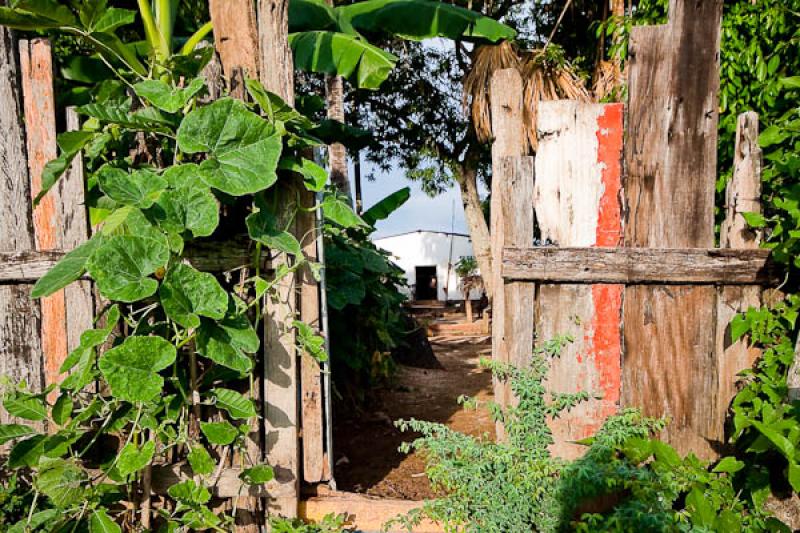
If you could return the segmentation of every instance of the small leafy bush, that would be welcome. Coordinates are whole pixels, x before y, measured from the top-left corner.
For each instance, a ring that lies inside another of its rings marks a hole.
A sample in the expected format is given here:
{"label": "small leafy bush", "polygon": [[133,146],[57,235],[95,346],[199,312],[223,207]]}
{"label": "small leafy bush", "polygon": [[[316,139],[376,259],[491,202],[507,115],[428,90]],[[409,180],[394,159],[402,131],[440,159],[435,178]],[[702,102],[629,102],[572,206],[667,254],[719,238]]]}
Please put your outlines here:
{"label": "small leafy bush", "polygon": [[388,196],[363,214],[363,219],[369,225],[347,228],[332,223],[325,226],[325,251],[328,301],[330,313],[331,357],[338,389],[359,395],[371,385],[390,376],[394,368],[391,351],[402,343],[407,331],[402,305],[407,299],[400,290],[405,284],[404,272],[393,263],[388,253],[377,248],[370,239],[376,221],[387,217],[409,198],[409,188],[404,188]]}
{"label": "small leafy bush", "polygon": [[341,533],[353,531],[351,528],[346,527],[347,517],[343,514],[338,515],[328,514],[319,523],[307,523],[297,519],[273,518],[270,523],[272,533]]}
{"label": "small leafy bush", "polygon": [[[522,369],[494,362],[483,362],[499,380],[508,380],[519,404],[505,408],[489,403],[493,417],[504,424],[508,440],[501,442],[460,434],[441,424],[412,420],[398,422],[400,428],[423,434],[404,449],[421,451],[427,463],[426,471],[435,489],[444,495],[425,504],[421,509],[391,523],[412,529],[423,517],[443,523],[448,532],[569,531],[783,531],[787,528],[750,500],[741,497],[733,479],[745,464],[729,456],[712,468],[692,455],[681,458],[673,448],[653,437],[666,425],[664,420],[645,418],[636,409],[627,409],[608,419],[596,435],[581,442],[587,446],[584,457],[570,462],[552,456],[548,447],[554,442],[546,421],[585,400],[588,394],[549,394],[543,383],[548,367],[548,359],[556,356],[568,338],[561,337],[544,344],[533,356],[531,367]],[[476,406],[476,401],[465,399],[466,406]]]}

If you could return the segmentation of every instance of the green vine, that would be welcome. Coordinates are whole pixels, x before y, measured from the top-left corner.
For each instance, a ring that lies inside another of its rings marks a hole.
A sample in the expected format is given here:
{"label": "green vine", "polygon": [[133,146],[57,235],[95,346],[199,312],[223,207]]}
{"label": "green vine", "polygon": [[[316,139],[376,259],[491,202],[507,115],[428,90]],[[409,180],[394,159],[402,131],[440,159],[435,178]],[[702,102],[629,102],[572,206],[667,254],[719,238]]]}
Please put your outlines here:
{"label": "green vine", "polygon": [[[93,88],[91,102],[77,108],[84,120],[81,129],[59,135],[60,156],[47,165],[43,177],[45,195],[82,150],[86,170],[87,202],[95,231],[91,239],[68,254],[34,286],[33,297],[47,297],[87,274],[107,303],[60,368],[65,379],[41,392],[30,391],[26,383],[4,384],[3,409],[22,423],[0,424],[0,444],[12,442],[6,466],[28,479],[33,494],[29,510],[9,531],[103,531],[140,530],[145,517],[136,506],[151,494],[148,485],[152,467],[187,462],[193,475],[169,487],[152,523],[165,530],[231,530],[237,514],[211,510],[212,488],[228,457],[236,457],[243,489],[272,480],[272,467],[247,454],[247,441],[261,408],[250,396],[259,359],[262,301],[276,298],[279,281],[305,267],[318,273],[320,266],[305,260],[299,238],[289,230],[298,212],[323,208],[329,224],[347,228],[366,225],[341,198],[325,190],[326,171],[302,155],[322,143],[314,134],[317,125],[253,80],[247,80],[248,102],[225,97],[209,102],[201,72],[214,48],[196,48],[211,28],[206,24],[175,51],[172,35],[178,2],[159,0],[151,12],[149,2],[138,2],[150,53],[141,58],[113,32],[134,21],[136,13],[97,2],[76,2],[74,10],[49,0],[0,7],[0,22],[25,30],[40,29],[76,35],[97,48],[97,56],[115,75]],[[253,264],[219,275],[197,270],[191,251],[199,242],[224,247],[241,235],[253,253]],[[321,339],[309,325],[292,319],[278,327],[297,331],[298,348],[323,361],[327,356]],[[263,270],[277,256],[285,257],[274,271]],[[319,196],[319,203],[302,200]]]}

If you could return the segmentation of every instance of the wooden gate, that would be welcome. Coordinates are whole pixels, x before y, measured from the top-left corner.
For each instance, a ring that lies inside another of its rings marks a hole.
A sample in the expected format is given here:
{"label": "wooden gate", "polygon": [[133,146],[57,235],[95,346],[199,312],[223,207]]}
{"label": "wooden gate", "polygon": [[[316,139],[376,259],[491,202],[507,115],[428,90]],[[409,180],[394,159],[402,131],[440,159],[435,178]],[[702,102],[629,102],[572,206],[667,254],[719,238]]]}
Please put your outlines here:
{"label": "wooden gate", "polygon": [[[761,302],[761,287],[779,282],[766,250],[758,249],[758,237],[747,229],[741,213],[759,210],[760,154],[757,144],[757,117],[748,113],[739,118],[735,170],[729,189],[720,247],[714,248],[714,189],[716,180],[718,63],[721,1],[699,2],[672,1],[667,25],[635,27],[631,35],[627,116],[623,128],[623,106],[561,102],[541,103],[537,127],[539,146],[535,159],[523,155],[522,138],[504,133],[524,129],[520,85],[516,71],[500,71],[493,81],[493,124],[497,139],[494,146],[493,201],[500,203],[492,229],[501,228],[492,242],[497,274],[502,280],[502,294],[495,297],[494,352],[497,359],[524,365],[535,344],[558,334],[570,334],[575,342],[552,362],[548,383],[553,392],[588,391],[594,398],[551,423],[558,455],[575,458],[583,448],[572,443],[597,431],[605,418],[624,406],[640,407],[648,416],[668,416],[671,420],[664,437],[679,450],[711,459],[723,444],[725,414],[736,389],[736,373],[752,365],[757,352],[741,342],[731,343],[728,326],[733,315]],[[501,402],[510,401],[508,386],[497,384],[496,393]]]}
{"label": "wooden gate", "polygon": [[[92,230],[84,200],[85,186],[81,155],[59,182],[35,208],[33,200],[42,189],[41,176],[45,164],[57,156],[57,126],[64,123],[70,130],[81,127],[76,113],[69,109],[64,117],[58,116],[55,100],[51,44],[45,39],[16,42],[12,33],[0,25],[0,119],[3,138],[0,144],[0,349],[0,374],[14,382],[24,381],[33,392],[62,381],[59,370],[68,353],[78,345],[81,333],[92,327],[99,300],[89,279],[81,280],[50,296],[37,301],[31,298],[32,285],[70,251],[88,239]],[[249,526],[241,526],[242,531],[255,531],[268,510],[287,516],[297,516],[301,482],[315,483],[332,479],[324,442],[324,413],[320,364],[310,355],[298,352],[290,323],[297,316],[320,330],[319,287],[308,268],[281,288],[281,299],[266,301],[261,354],[264,370],[252,392],[263,415],[253,426],[247,452],[256,463],[264,460],[275,467],[276,479],[261,487],[244,486],[232,454],[210,488],[216,497],[236,499],[238,509],[262,515]],[[187,260],[199,270],[221,274],[237,271],[252,264],[252,253],[243,243],[237,241],[211,243],[186,250]],[[305,254],[313,259],[317,256],[319,222],[310,208],[298,217],[295,233],[301,239]],[[152,468],[152,492],[164,493],[169,486],[192,475],[187,465],[168,465]],[[242,78],[241,58],[233,55],[225,66]],[[226,19],[216,26],[217,38],[224,40],[226,26],[239,22]],[[316,203],[314,196],[300,199],[308,209]],[[208,80],[210,88],[224,85],[221,78]],[[221,75],[219,62],[206,73]],[[6,412],[0,409],[0,423],[10,422]],[[266,273],[276,264],[262,266]]]}

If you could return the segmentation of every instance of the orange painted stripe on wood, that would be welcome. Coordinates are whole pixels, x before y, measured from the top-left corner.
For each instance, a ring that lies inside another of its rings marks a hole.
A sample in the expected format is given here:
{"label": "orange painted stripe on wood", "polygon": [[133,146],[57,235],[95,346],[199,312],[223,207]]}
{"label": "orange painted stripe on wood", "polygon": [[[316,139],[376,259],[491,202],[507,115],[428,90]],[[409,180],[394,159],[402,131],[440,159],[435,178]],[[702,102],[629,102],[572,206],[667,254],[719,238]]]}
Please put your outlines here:
{"label": "orange painted stripe on wood", "polygon": [[[592,285],[592,295],[594,310],[592,322],[593,340],[589,345],[603,399],[598,404],[594,429],[598,429],[605,419],[617,411],[621,393],[621,363],[622,345],[621,322],[623,285]],[[622,160],[624,121],[624,104],[608,104],[597,120],[598,160],[602,168],[603,193],[600,199],[595,247],[616,247],[622,243]]]}
{"label": "orange painted stripe on wood", "polygon": [[[23,95],[32,200],[42,191],[42,173],[46,163],[57,156],[55,103],[53,81],[52,53],[49,41],[45,39],[35,39],[28,41],[20,41],[20,52]],[[67,355],[66,310],[64,291],[60,291],[41,300],[41,328],[42,346],[45,362],[45,386],[58,382],[59,369]],[[33,217],[36,249],[42,251],[62,248],[62,227],[57,195],[51,190],[33,210]]]}

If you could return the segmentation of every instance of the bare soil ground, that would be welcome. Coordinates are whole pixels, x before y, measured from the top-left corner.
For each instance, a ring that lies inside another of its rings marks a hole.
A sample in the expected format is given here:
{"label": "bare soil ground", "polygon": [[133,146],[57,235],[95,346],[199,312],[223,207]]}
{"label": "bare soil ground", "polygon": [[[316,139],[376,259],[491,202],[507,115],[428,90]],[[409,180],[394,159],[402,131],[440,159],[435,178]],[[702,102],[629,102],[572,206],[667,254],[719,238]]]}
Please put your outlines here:
{"label": "bare soil ground", "polygon": [[456,401],[463,394],[485,401],[492,397],[491,372],[479,368],[479,359],[491,355],[490,339],[486,337],[435,337],[430,339],[434,351],[444,369],[424,369],[401,366],[391,385],[377,392],[377,397],[365,411],[344,413],[339,410],[336,414],[334,436],[336,454],[335,476],[339,490],[365,493],[376,496],[420,500],[430,498],[435,495],[424,472],[424,461],[415,453],[405,455],[398,451],[399,444],[415,439],[414,434],[400,432],[394,425],[395,420],[413,418],[444,423],[455,430],[472,435],[488,434],[494,439],[494,423],[485,409],[465,411]]}

